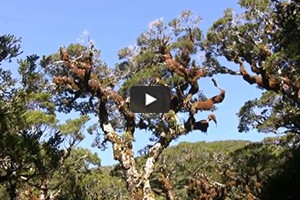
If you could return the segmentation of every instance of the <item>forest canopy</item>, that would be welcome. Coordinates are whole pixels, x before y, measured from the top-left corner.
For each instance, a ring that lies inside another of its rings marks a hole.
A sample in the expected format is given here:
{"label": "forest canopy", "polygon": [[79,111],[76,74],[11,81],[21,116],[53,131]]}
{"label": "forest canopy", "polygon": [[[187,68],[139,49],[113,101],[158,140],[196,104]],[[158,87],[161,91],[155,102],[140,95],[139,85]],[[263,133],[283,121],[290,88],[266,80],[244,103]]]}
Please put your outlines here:
{"label": "forest canopy", "polygon": [[[101,50],[96,48],[92,40],[88,40],[86,45],[74,43],[64,47],[58,47],[56,52],[46,55],[33,54],[21,59],[21,39],[9,33],[0,36],[0,199],[20,199],[138,199],[296,199],[299,188],[299,177],[300,91],[300,5],[298,1],[252,0],[240,0],[241,13],[237,13],[230,9],[225,10],[223,16],[215,21],[207,31],[200,30],[201,17],[189,10],[182,11],[179,16],[167,22],[160,19],[152,22],[147,30],[141,33],[135,43],[116,52],[120,61],[114,66],[109,66],[101,58]],[[239,121],[238,132],[247,132],[253,129],[263,133],[276,133],[278,137],[267,137],[263,141],[254,143],[249,141],[225,141],[189,143],[185,142],[173,147],[169,147],[172,141],[192,132],[208,133],[212,123],[217,124],[219,118],[214,112],[229,94],[218,82],[216,75],[226,75],[228,79],[236,76],[263,91],[262,96],[247,101],[238,112]],[[150,86],[168,86],[171,92],[170,109],[168,113],[134,113],[130,108],[130,88],[137,85]],[[92,146],[105,150],[108,146],[112,146],[114,159],[119,163],[113,166],[101,166],[101,158],[89,149],[79,146],[85,137],[95,137]],[[141,149],[138,154],[134,150],[136,132],[146,132],[151,134],[148,145]],[[207,97],[201,88],[200,79],[210,79],[216,94]],[[19,67],[17,77],[3,65]],[[200,62],[195,57],[201,53],[205,55],[204,61]]]}

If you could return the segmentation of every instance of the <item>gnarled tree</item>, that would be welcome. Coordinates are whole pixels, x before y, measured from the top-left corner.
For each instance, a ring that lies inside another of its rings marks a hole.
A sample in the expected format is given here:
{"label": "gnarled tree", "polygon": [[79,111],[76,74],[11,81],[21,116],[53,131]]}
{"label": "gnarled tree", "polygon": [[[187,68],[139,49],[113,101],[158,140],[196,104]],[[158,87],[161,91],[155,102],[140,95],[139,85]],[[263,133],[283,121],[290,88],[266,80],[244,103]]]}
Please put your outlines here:
{"label": "gnarled tree", "polygon": [[220,66],[217,60],[218,57],[223,57],[239,66],[240,74],[247,83],[257,85],[259,88],[264,90],[262,97],[246,103],[241,109],[239,113],[240,120],[239,131],[247,131],[256,127],[258,131],[265,132],[292,132],[300,134],[300,125],[299,121],[300,115],[300,61],[299,57],[300,44],[299,40],[300,36],[300,6],[299,1],[294,0],[290,1],[264,0],[255,1],[251,0],[240,0],[239,4],[246,10],[240,14],[234,14],[233,10],[229,9],[225,11],[224,16],[215,22],[208,32],[203,47],[207,53],[207,59],[217,62],[216,66]]}
{"label": "gnarled tree", "polygon": [[[124,177],[130,194],[130,199],[155,199],[149,180],[154,170],[159,157],[162,152],[173,140],[194,130],[207,131],[210,119],[216,122],[216,117],[211,114],[207,120],[196,120],[196,112],[201,110],[213,110],[216,103],[222,103],[226,91],[221,89],[221,93],[207,100],[199,89],[199,79],[206,76],[211,76],[215,71],[205,66],[199,67],[195,59],[195,54],[199,51],[202,38],[202,34],[198,26],[201,19],[188,11],[184,11],[179,17],[171,21],[166,25],[162,20],[157,20],[150,23],[149,30],[141,34],[136,45],[119,50],[119,57],[122,61],[113,69],[109,68],[98,59],[99,52],[93,46],[85,47],[78,45],[72,45],[67,48],[61,48],[58,54],[53,55],[44,61],[44,68],[53,78],[53,82],[58,86],[57,90],[56,101],[61,111],[69,112],[73,109],[84,114],[94,114],[99,118],[99,123],[91,127],[90,132],[98,132],[95,142],[99,147],[105,146],[107,142],[112,144],[114,158],[120,163],[124,173]],[[165,85],[171,88],[171,108],[168,113],[160,114],[139,114],[131,112],[130,107],[129,88],[138,85],[152,86]],[[142,167],[137,167],[133,147],[134,135],[137,130],[146,130],[152,133],[151,144],[145,148],[146,160]],[[186,119],[179,119],[179,114],[186,117]],[[171,198],[171,191],[166,193]],[[214,79],[213,83],[217,86]]]}

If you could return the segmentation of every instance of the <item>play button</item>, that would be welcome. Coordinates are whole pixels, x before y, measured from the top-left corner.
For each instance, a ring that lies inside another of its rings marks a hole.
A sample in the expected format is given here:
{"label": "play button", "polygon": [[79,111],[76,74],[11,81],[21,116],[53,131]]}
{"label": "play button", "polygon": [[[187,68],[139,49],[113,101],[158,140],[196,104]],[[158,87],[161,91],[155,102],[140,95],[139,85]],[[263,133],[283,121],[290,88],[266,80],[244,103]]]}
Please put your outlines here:
{"label": "play button", "polygon": [[165,113],[169,111],[170,107],[170,91],[168,87],[164,86],[135,86],[130,89],[130,107],[133,112],[138,113]]}
{"label": "play button", "polygon": [[156,101],[157,101],[157,98],[154,97],[146,93],[145,96],[145,106],[147,106],[151,104]]}

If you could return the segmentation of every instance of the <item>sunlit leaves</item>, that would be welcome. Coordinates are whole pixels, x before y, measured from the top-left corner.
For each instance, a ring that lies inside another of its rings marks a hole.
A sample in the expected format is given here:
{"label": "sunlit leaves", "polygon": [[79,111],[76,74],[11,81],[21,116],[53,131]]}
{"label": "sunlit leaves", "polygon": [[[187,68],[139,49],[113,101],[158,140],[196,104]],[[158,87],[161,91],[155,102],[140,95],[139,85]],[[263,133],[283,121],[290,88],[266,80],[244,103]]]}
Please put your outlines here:
{"label": "sunlit leaves", "polygon": [[66,123],[63,124],[59,126],[59,130],[60,130],[62,134],[67,135],[73,135],[71,134],[77,135],[81,137],[83,137],[82,128],[85,123],[89,120],[89,117],[86,115],[84,115],[72,120],[67,120]]}
{"label": "sunlit leaves", "polygon": [[39,125],[54,124],[58,121],[54,115],[45,114],[45,113],[39,110],[31,110],[27,111],[21,116],[25,118],[25,121],[27,125]]}

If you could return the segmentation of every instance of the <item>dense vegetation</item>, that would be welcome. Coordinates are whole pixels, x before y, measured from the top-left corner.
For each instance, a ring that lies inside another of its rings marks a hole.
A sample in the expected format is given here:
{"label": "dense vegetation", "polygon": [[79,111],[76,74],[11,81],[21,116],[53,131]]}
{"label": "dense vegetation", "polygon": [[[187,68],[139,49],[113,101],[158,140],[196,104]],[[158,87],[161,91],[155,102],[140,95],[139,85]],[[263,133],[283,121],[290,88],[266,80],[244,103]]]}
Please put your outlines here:
{"label": "dense vegetation", "polygon": [[[300,188],[300,157],[299,153],[300,115],[300,51],[300,5],[298,1],[252,0],[240,0],[239,4],[244,8],[243,13],[235,14],[230,8],[224,12],[224,16],[216,21],[204,36],[198,25],[202,19],[190,11],[183,11],[179,16],[168,23],[158,20],[152,22],[148,30],[141,34],[134,47],[125,47],[118,52],[120,60],[114,68],[108,66],[100,59],[100,52],[91,42],[87,45],[71,44],[55,53],[43,56],[31,55],[17,61],[19,76],[13,76],[7,68],[0,66],[0,199],[150,199],[297,199],[297,192]],[[278,137],[268,138],[258,144],[247,141],[227,141],[207,143],[182,143],[174,147],[168,147],[173,140],[192,131],[207,132],[211,121],[217,123],[217,117],[212,113],[225,97],[226,91],[218,86],[217,80],[212,77],[212,83],[219,91],[214,97],[206,97],[199,89],[199,79],[211,77],[217,74],[224,74],[240,76],[248,83],[257,85],[258,89],[264,91],[262,96],[246,102],[239,112],[240,123],[238,129],[242,133],[255,128],[258,132],[283,134]],[[167,114],[139,114],[131,112],[128,90],[135,85],[165,85],[171,88],[171,109]],[[78,146],[85,136],[84,131],[96,136],[93,145],[103,149],[112,144],[114,158],[120,164],[110,167],[101,167],[101,159],[91,151]],[[21,41],[16,37],[8,34],[0,36],[0,65],[6,65],[20,55]],[[139,158],[133,153],[133,146],[136,130],[150,132],[149,145],[142,149]],[[237,65],[239,72],[221,64],[222,57]],[[205,52],[205,62],[197,63],[194,56],[200,52]],[[208,119],[199,119],[199,113],[206,115]],[[93,117],[99,120],[94,124],[90,124]],[[179,114],[185,120],[178,120]]]}

